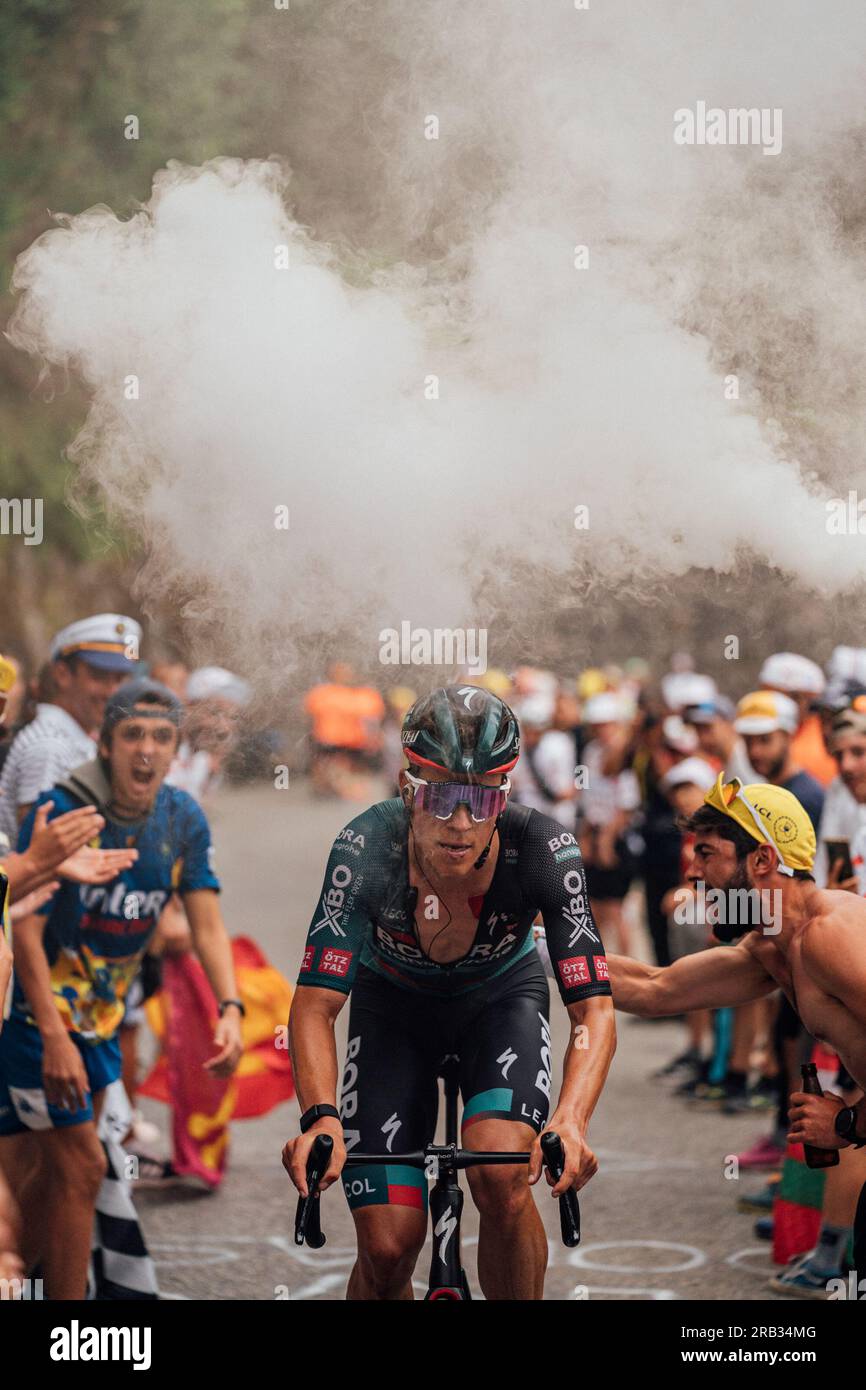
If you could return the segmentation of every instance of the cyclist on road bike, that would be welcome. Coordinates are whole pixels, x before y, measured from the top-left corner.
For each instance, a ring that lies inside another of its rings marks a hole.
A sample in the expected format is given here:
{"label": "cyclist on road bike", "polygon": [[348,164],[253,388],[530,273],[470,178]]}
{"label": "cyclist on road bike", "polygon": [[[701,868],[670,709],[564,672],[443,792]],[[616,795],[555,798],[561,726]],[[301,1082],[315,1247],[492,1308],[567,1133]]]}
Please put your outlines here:
{"label": "cyclist on road bike", "polygon": [[[585,1135],[615,1049],[615,1024],[604,950],[590,911],[580,853],[574,835],[537,810],[508,803],[508,774],[519,757],[519,730],[513,713],[497,696],[475,686],[438,688],[411,706],[401,736],[411,769],[400,774],[401,796],[372,807],[339,832],[328,862],[320,903],[312,919],[290,1018],[290,1044],[304,1132],[284,1146],[283,1161],[298,1191],[307,1196],[305,1162],[317,1133],[331,1134],[335,1149],[321,1189],[338,1179],[348,1150],[394,1152],[394,1166],[352,1168],[345,1186],[356,1227],[359,1254],[347,1288],[351,1299],[411,1299],[413,1269],[427,1234],[427,1187],[423,1172],[399,1165],[399,1154],[422,1148],[435,1136],[439,1069],[446,1057],[458,1057],[464,1148],[530,1152],[529,1183],[535,1183],[543,1170],[539,1136],[548,1125],[551,1079],[548,984],[533,942],[532,922],[540,910],[571,1029],[560,1094],[549,1124],[563,1139],[567,1167],[552,1193],[581,1188],[598,1169]],[[468,1172],[469,1186],[480,1215],[478,1276],[487,1299],[541,1299],[548,1243],[522,1169],[487,1165]],[[338,1113],[335,1020],[351,990],[349,1037]]]}

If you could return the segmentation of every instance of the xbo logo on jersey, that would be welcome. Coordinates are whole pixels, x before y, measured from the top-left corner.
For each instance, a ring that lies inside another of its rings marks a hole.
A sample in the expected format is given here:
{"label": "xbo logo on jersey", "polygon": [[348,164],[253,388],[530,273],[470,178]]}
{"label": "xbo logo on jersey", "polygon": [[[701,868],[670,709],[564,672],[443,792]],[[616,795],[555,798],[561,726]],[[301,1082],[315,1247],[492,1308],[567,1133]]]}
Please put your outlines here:
{"label": "xbo logo on jersey", "polygon": [[572,869],[564,876],[563,883],[566,890],[573,895],[570,899],[567,909],[563,908],[563,916],[572,929],[569,938],[569,946],[574,947],[582,936],[586,936],[592,941],[600,945],[600,939],[591,927],[583,875],[578,869]]}
{"label": "xbo logo on jersey", "polygon": [[345,897],[345,890],[352,880],[352,872],[346,865],[338,864],[333,870],[331,878],[331,886],[323,896],[321,904],[323,916],[311,929],[310,936],[328,926],[337,936],[345,936],[345,932],[341,926],[339,921]]}

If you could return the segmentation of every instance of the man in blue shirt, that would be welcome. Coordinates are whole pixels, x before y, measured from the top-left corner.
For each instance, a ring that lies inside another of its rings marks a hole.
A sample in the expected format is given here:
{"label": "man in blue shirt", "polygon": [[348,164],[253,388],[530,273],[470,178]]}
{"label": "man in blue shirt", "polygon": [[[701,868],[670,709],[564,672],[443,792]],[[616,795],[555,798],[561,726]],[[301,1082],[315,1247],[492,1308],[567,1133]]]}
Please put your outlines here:
{"label": "man in blue shirt", "polygon": [[[221,1008],[215,1036],[216,1055],[206,1065],[216,1075],[230,1075],[240,1058],[242,1005],[237,1001],[229,940],[219,911],[209,828],[201,809],[188,794],[163,782],[176,749],[182,707],[172,692],[150,680],[135,680],[122,687],[107,703],[97,759],[76,769],[41,798],[22,825],[18,847],[27,848],[37,807],[50,797],[54,816],[84,803],[97,806],[105,819],[99,846],[135,851],[136,858],[113,881],[100,885],[63,883],[46,905],[14,926],[15,982],[11,1015],[0,1038],[0,1162],[11,1176],[18,1169],[16,1148],[38,1133],[45,1172],[42,1257],[47,1296],[55,1300],[84,1297],[95,1200],[106,1166],[96,1127],[105,1088],[121,1074],[118,1034],[125,998],[165,904],[173,890],[183,897],[196,948]],[[27,1229],[29,1190],[16,1192]]]}

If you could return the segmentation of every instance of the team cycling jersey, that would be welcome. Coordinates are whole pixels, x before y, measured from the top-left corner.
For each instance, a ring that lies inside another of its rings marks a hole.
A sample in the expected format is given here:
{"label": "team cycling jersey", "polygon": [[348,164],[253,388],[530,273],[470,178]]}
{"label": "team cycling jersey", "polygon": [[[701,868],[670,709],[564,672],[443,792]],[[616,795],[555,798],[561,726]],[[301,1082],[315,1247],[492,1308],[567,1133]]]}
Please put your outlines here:
{"label": "team cycling jersey", "polygon": [[350,992],[360,964],[403,988],[448,997],[470,991],[506,971],[535,950],[531,927],[540,910],[560,992],[565,1004],[611,993],[604,949],[590,909],[580,851],[574,836],[557,822],[531,808],[509,803],[499,820],[500,847],[493,878],[485,895],[469,902],[477,918],[476,936],[466,956],[445,965],[432,961],[421,948],[415,922],[417,891],[410,886],[408,868],[409,814],[401,799],[395,798],[374,805],[339,832],[329,858],[319,905],[310,924],[298,984]]}

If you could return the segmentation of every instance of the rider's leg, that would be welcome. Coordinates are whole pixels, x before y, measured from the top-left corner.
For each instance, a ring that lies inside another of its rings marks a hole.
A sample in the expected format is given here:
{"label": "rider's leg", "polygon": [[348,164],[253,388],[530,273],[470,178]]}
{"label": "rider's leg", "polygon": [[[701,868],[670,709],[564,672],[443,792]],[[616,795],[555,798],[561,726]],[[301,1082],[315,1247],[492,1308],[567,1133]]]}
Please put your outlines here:
{"label": "rider's leg", "polygon": [[[467,1170],[471,1194],[480,1215],[478,1258],[479,1281],[486,1300],[538,1300],[542,1299],[547,1257],[547,1237],[527,1179],[527,1168],[522,1165],[481,1167]],[[498,1119],[480,1119],[464,1132],[463,1147],[475,1150],[528,1152],[536,1136],[533,1127],[518,1122]]]}
{"label": "rider's leg", "polygon": [[411,1281],[417,1260],[426,1238],[427,1212],[413,1207],[374,1205],[357,1209],[353,1213],[357,1234],[358,1256],[350,1277],[347,1292],[348,1300],[412,1300],[414,1296]]}
{"label": "rider's leg", "polygon": [[423,1171],[400,1164],[400,1154],[419,1151],[434,1136],[438,1104],[437,1061],[446,1049],[436,1040],[440,1027],[436,1001],[429,1003],[360,967],[351,998],[348,1038],[340,1095],[340,1106],[348,1152],[393,1154],[393,1163],[345,1168],[340,1179],[356,1225],[359,1254],[346,1291],[349,1299],[412,1299],[411,1276],[426,1234],[428,1187]]}

